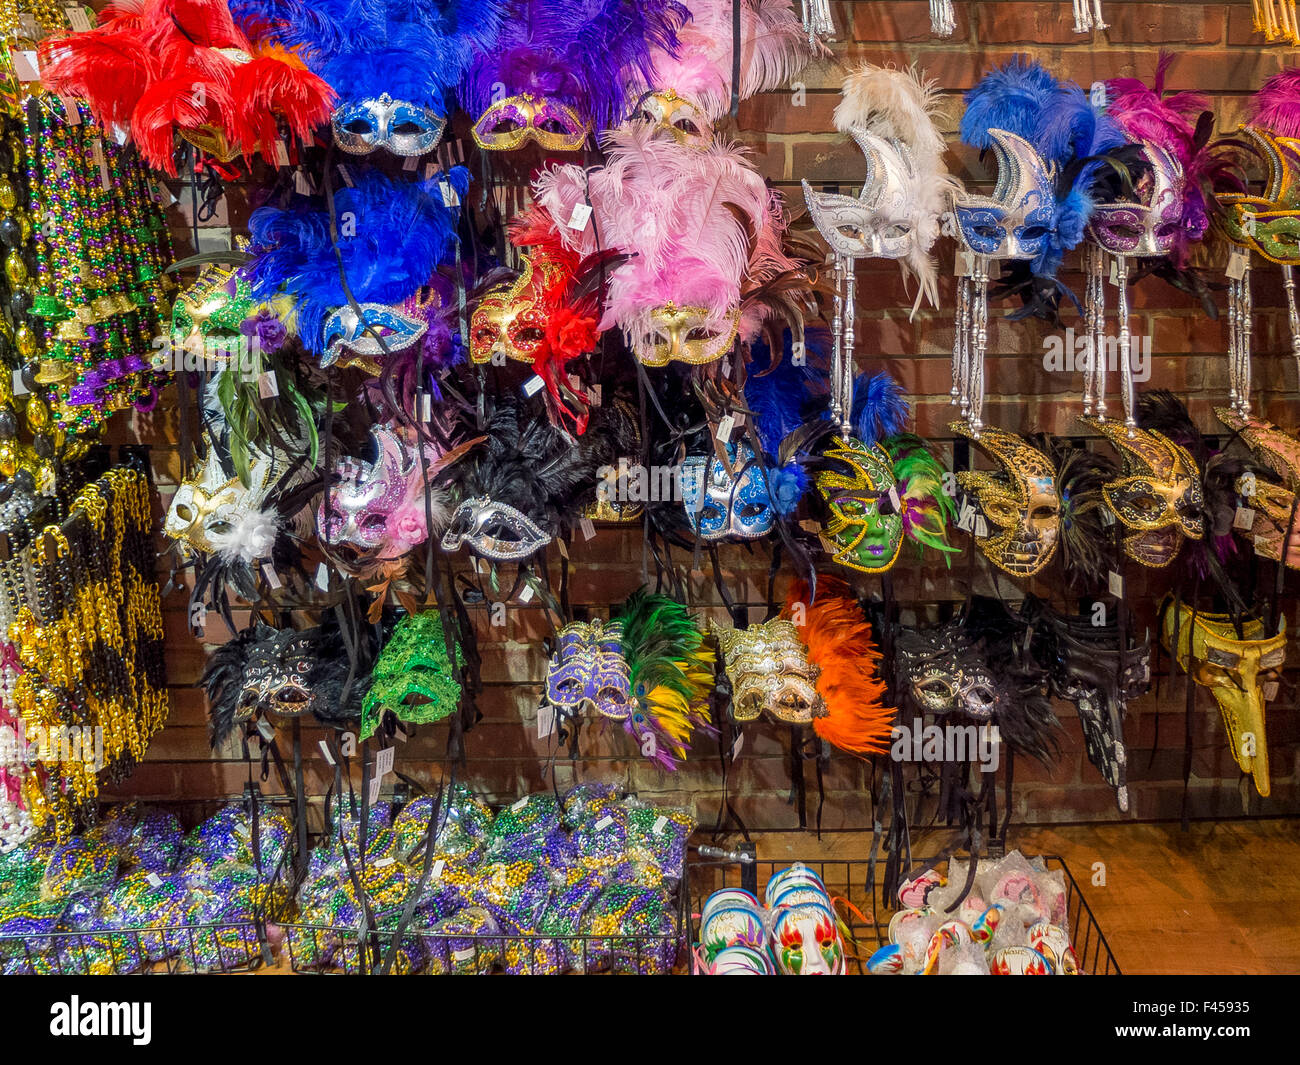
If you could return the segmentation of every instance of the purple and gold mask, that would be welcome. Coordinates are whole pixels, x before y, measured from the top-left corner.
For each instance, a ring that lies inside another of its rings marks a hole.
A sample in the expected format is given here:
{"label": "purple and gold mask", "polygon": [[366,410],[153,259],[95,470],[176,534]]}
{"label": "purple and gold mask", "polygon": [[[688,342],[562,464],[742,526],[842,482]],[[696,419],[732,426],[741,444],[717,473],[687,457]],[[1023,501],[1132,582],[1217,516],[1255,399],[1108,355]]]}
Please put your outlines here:
{"label": "purple and gold mask", "polygon": [[567,624],[559,633],[555,653],[550,657],[546,685],[546,700],[564,715],[572,717],[589,708],[602,716],[618,721],[626,721],[633,714],[635,704],[631,697],[629,666],[622,652],[622,623],[596,621]]}
{"label": "purple and gold mask", "polygon": [[1188,191],[1184,173],[1178,162],[1165,150],[1153,144],[1146,144],[1143,149],[1152,167],[1136,185],[1137,201],[1096,204],[1088,226],[1088,236],[1093,242],[1111,254],[1135,257],[1168,257],[1179,239],[1189,242],[1200,241],[1209,223],[1203,211],[1191,212],[1185,219]]}
{"label": "purple and gold mask", "polygon": [[1237,245],[1257,251],[1271,261],[1284,265],[1300,264],[1300,186],[1296,179],[1300,172],[1300,140],[1245,126],[1241,131],[1252,139],[1269,168],[1263,196],[1234,193],[1219,195],[1220,205],[1226,209],[1218,217],[1226,237]]}

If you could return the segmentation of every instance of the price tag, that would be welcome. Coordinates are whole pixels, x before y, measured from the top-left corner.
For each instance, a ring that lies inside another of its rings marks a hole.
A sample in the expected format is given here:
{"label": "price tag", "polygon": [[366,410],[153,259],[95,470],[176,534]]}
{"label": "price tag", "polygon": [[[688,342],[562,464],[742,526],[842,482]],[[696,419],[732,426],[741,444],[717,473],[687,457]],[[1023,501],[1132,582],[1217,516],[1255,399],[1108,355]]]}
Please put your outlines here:
{"label": "price tag", "polygon": [[389,747],[381,750],[377,753],[375,763],[375,775],[381,778],[387,775],[393,771],[395,755],[395,748]]}
{"label": "price tag", "polygon": [[64,9],[70,25],[74,32],[84,32],[93,28],[93,22],[85,8],[78,4],[68,4]]}
{"label": "price tag", "polygon": [[566,224],[568,228],[577,231],[583,231],[587,227],[593,208],[584,202],[575,205]]}
{"label": "price tag", "polygon": [[561,557],[568,561],[569,555],[566,542],[563,537],[557,537],[555,542]]}
{"label": "price tag", "polygon": [[1109,283],[1115,287],[1119,287],[1118,268],[1117,260],[1112,258],[1109,264]]}
{"label": "price tag", "polygon": [[430,879],[435,881],[440,880],[446,864],[445,859],[440,857],[435,860],[430,871]]}
{"label": "price tag", "polygon": [[539,739],[546,739],[555,732],[556,717],[554,708],[548,704],[543,704],[538,711],[538,723],[537,734]]}
{"label": "price tag", "polygon": [[1233,524],[1233,528],[1244,531],[1250,531],[1253,526],[1255,515],[1255,511],[1248,507],[1240,506],[1236,508]]}
{"label": "price tag", "polygon": [[652,834],[656,836],[661,836],[668,822],[668,818],[664,815],[660,815],[655,820],[652,827]]}
{"label": "price tag", "polygon": [[155,872],[150,871],[146,875],[146,880],[149,885],[155,888],[158,888],[162,886],[163,882],[160,876]]}
{"label": "price tag", "polygon": [[22,370],[12,370],[12,394],[16,396],[28,394],[29,390],[22,378]]}
{"label": "price tag", "polygon": [[405,743],[408,741],[408,735],[404,727],[399,724],[395,731],[394,735],[398,742]]}
{"label": "price tag", "polygon": [[1111,595],[1117,598],[1123,598],[1124,594],[1124,582],[1122,577],[1118,572],[1110,571],[1108,575],[1108,589]]}
{"label": "price tag", "polygon": [[432,397],[430,393],[426,392],[421,394],[421,420],[425,422],[431,421],[432,417]]}
{"label": "price tag", "polygon": [[594,524],[589,517],[583,516],[580,520],[580,530],[585,541],[591,540],[595,535],[595,529]]}
{"label": "price tag", "polygon": [[314,190],[310,177],[305,171],[300,168],[294,173],[294,184],[295,190],[298,194],[306,196],[311,196]]}
{"label": "price tag", "polygon": [[1227,277],[1232,280],[1243,280],[1249,265],[1249,253],[1244,249],[1233,245],[1230,250],[1226,273]]}
{"label": "price tag", "polygon": [[92,145],[92,158],[100,172],[100,184],[102,188],[109,188],[110,182],[107,161],[101,137],[94,137]]}
{"label": "price tag", "polygon": [[15,74],[20,82],[40,82],[39,59],[37,52],[32,50],[16,50],[11,53]]}
{"label": "price tag", "polygon": [[377,804],[380,796],[380,791],[382,783],[382,778],[376,775],[370,780],[368,801],[372,807]]}
{"label": "price tag", "polygon": [[606,815],[596,822],[593,827],[595,831],[601,831],[614,823],[612,816]]}
{"label": "price tag", "polygon": [[602,394],[602,386],[599,384],[593,384],[589,392],[590,398],[590,404],[593,408],[601,406]]}
{"label": "price tag", "polygon": [[277,590],[281,588],[282,584],[280,580],[273,564],[262,564],[261,571],[267,583],[272,590]]}
{"label": "price tag", "polygon": [[1273,701],[1277,696],[1279,689],[1279,682],[1275,681],[1271,681],[1263,685],[1261,690],[1264,701]]}
{"label": "price tag", "polygon": [[452,952],[453,959],[457,962],[464,962],[472,960],[476,957],[476,949],[472,947]]}
{"label": "price tag", "polygon": [[733,744],[730,755],[732,762],[738,759],[743,748],[744,740],[744,732],[738,734],[736,739]]}
{"label": "price tag", "polygon": [[259,375],[258,384],[259,395],[263,398],[271,398],[279,396],[277,377],[274,372],[266,371]]}
{"label": "price tag", "polygon": [[1113,512],[1107,506],[1101,506],[1099,512],[1103,526],[1109,527],[1116,523],[1116,518]]}
{"label": "price tag", "polygon": [[267,741],[268,743],[274,739],[274,729],[268,720],[262,719],[257,720],[257,730],[263,739]]}
{"label": "price tag", "polygon": [[973,534],[976,539],[982,539],[988,537],[988,528],[986,520],[982,514],[978,514],[975,518],[974,525],[974,532]]}
{"label": "price tag", "polygon": [[735,426],[735,417],[729,413],[719,420],[715,435],[717,440],[722,443],[728,443]]}
{"label": "price tag", "polygon": [[974,255],[971,251],[964,249],[959,249],[956,253],[954,267],[954,276],[959,277],[969,277],[973,275],[974,271]]}
{"label": "price tag", "polygon": [[396,859],[391,856],[386,856],[376,860],[373,864],[373,867],[377,869],[385,868],[395,863]]}
{"label": "price tag", "polygon": [[282,139],[277,138],[275,142],[275,148],[274,150],[277,166],[282,167],[286,167],[291,165],[287,146]]}
{"label": "price tag", "polygon": [[529,800],[529,796],[525,796],[514,803],[510,808],[511,812],[518,812],[526,806]]}
{"label": "price tag", "polygon": [[75,98],[69,95],[59,94],[58,98],[62,103],[66,121],[69,126],[76,126],[80,125],[82,120],[79,107]]}
{"label": "price tag", "polygon": [[534,594],[532,586],[526,582],[521,589],[519,596],[520,603],[526,604],[532,600]]}
{"label": "price tag", "polygon": [[459,197],[454,187],[447,180],[439,183],[440,192],[445,207],[452,208],[460,206],[460,202]]}
{"label": "price tag", "polygon": [[328,592],[329,588],[329,570],[325,563],[320,563],[316,572],[315,583],[320,590]]}
{"label": "price tag", "polygon": [[326,740],[321,740],[318,745],[321,750],[323,755],[330,766],[337,765],[328,744]]}
{"label": "price tag", "polygon": [[891,502],[892,509],[891,513],[898,514],[902,509],[901,503],[896,486],[891,486],[889,492],[889,498]]}
{"label": "price tag", "polygon": [[413,155],[406,157],[402,167],[403,171],[413,173],[418,169],[419,163],[419,157]]}
{"label": "price tag", "polygon": [[115,143],[120,147],[125,145],[129,137],[129,132],[126,128],[114,123],[111,128],[113,138]]}
{"label": "price tag", "polygon": [[525,381],[522,387],[524,393],[527,397],[531,397],[537,394],[545,385],[544,380],[538,375],[534,375]]}
{"label": "price tag", "polygon": [[350,188],[355,187],[350,171],[345,164],[338,164],[337,169],[345,184]]}

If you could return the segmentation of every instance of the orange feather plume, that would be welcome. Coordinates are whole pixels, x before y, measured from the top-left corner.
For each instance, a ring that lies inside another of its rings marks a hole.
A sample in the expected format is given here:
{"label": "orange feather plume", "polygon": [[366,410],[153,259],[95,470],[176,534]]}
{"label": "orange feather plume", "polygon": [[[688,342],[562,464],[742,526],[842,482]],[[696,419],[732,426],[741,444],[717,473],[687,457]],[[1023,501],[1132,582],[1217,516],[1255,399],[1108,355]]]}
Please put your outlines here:
{"label": "orange feather plume", "polygon": [[872,631],[848,585],[838,579],[818,575],[816,602],[810,603],[807,583],[800,581],[792,585],[783,615],[795,623],[802,641],[807,646],[809,660],[821,670],[815,684],[827,708],[827,715],[813,719],[817,736],[842,749],[863,757],[889,751],[895,709],[882,704],[887,685],[875,676],[881,655],[872,637]]}

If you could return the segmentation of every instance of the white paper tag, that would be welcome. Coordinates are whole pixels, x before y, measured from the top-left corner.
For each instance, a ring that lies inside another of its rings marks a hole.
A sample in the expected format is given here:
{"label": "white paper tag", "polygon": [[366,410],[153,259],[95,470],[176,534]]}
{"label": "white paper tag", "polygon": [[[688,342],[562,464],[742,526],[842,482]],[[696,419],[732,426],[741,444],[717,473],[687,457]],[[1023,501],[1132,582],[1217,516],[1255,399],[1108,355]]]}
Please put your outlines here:
{"label": "white paper tag", "polygon": [[614,823],[614,820],[612,816],[606,815],[596,822],[593,827],[594,831],[601,831]]}
{"label": "white paper tag", "polygon": [[29,390],[22,379],[22,370],[12,370],[12,394],[16,396],[28,394]]}
{"label": "white paper tag", "polygon": [[545,385],[544,380],[538,375],[534,375],[525,381],[522,387],[524,394],[529,397],[536,395]]}
{"label": "white paper tag", "polygon": [[312,195],[313,191],[313,186],[309,176],[303,169],[297,169],[294,175],[294,182],[295,192],[301,195],[308,196]]}
{"label": "white paper tag", "polygon": [[1263,697],[1265,701],[1273,701],[1277,696],[1279,689],[1279,682],[1275,681],[1271,681],[1263,685],[1261,691]]}
{"label": "white paper tag", "polygon": [[263,398],[271,398],[279,396],[278,383],[275,373],[270,371],[266,371],[259,375],[258,382],[259,395]]}
{"label": "white paper tag", "polygon": [[988,528],[986,520],[982,514],[977,514],[974,523],[974,532],[973,534],[976,539],[982,539],[988,537]]}
{"label": "white paper tag", "polygon": [[566,224],[568,228],[577,231],[586,230],[593,208],[584,202],[575,205]]}
{"label": "white paper tag", "polygon": [[270,722],[264,719],[258,719],[256,727],[258,732],[265,741],[269,742],[273,740],[275,734],[274,729]]}
{"label": "white paper tag", "polygon": [[39,59],[36,51],[28,50],[16,50],[11,52],[15,74],[20,82],[40,82]]}
{"label": "white paper tag", "polygon": [[716,429],[715,436],[718,441],[725,444],[730,441],[731,434],[735,427],[735,417],[729,413],[721,418]]}
{"label": "white paper tag", "polygon": [[319,742],[319,747],[321,750],[323,755],[330,766],[337,765],[328,744],[324,739]]}
{"label": "white paper tag", "polygon": [[330,572],[325,563],[320,563],[316,572],[315,583],[320,590],[328,592],[329,588],[329,578]]}
{"label": "white paper tag", "polygon": [[1244,278],[1249,264],[1249,253],[1243,248],[1233,245],[1230,250],[1226,271],[1227,278],[1234,280],[1240,280]]}
{"label": "white paper tag", "polygon": [[419,157],[414,155],[406,157],[402,167],[403,171],[413,173],[418,169],[419,163]]}
{"label": "white paper tag", "polygon": [[1101,81],[1092,82],[1089,95],[1091,107],[1097,111],[1101,111],[1105,109],[1107,105],[1107,91],[1105,83]]}
{"label": "white paper tag", "polygon": [[545,739],[554,733],[556,717],[554,708],[548,704],[542,704],[538,710],[538,722],[537,735],[539,739]]}
{"label": "white paper tag", "polygon": [[92,29],[93,25],[92,20],[86,9],[79,4],[65,5],[65,12],[73,32],[83,32]]}
{"label": "white paper tag", "polygon": [[1108,574],[1108,589],[1111,595],[1117,598],[1123,598],[1124,594],[1124,582],[1122,576],[1117,572],[1112,570]]}
{"label": "white paper tag", "polygon": [[277,138],[275,142],[275,147],[274,151],[276,164],[280,167],[286,167],[290,165],[290,159],[287,146],[282,139]]}
{"label": "white paper tag", "polygon": [[448,181],[440,182],[439,187],[444,206],[451,208],[460,206],[460,201],[457,193],[454,187]]}
{"label": "white paper tag", "polygon": [[472,960],[476,957],[476,949],[472,947],[452,952],[453,959],[457,962],[464,962]]}
{"label": "white paper tag", "polygon": [[510,808],[511,812],[518,812],[524,808],[528,803],[529,797],[525,796],[514,803]]}
{"label": "white paper tag", "polygon": [[160,876],[155,872],[150,871],[146,875],[146,880],[149,885],[155,888],[158,888],[162,886],[163,882]]}
{"label": "white paper tag", "polygon": [[521,589],[519,595],[519,602],[525,604],[531,601],[534,595],[533,587],[526,582]]}
{"label": "white paper tag", "polygon": [[440,857],[435,860],[430,871],[430,879],[435,881],[440,880],[446,864],[445,859]]}
{"label": "white paper tag", "polygon": [[76,126],[81,124],[81,118],[80,109],[75,98],[69,95],[59,94],[59,98],[62,103],[67,124],[70,126]]}
{"label": "white paper tag", "polygon": [[377,753],[375,761],[375,774],[381,778],[386,776],[393,771],[395,755],[395,748],[389,747],[381,750]]}
{"label": "white paper tag", "polygon": [[349,187],[355,187],[350,171],[345,164],[338,164],[337,169],[345,184]]}
{"label": "white paper tag", "polygon": [[959,277],[969,277],[973,275],[974,271],[974,253],[965,249],[958,249],[956,253],[954,267],[954,276]]}
{"label": "white paper tag", "polygon": [[386,856],[376,860],[373,864],[373,868],[380,869],[385,868],[391,865],[395,864],[396,859],[391,856]]}
{"label": "white paper tag", "polygon": [[408,739],[408,736],[404,728],[399,724],[394,733],[394,736],[397,741],[402,743],[406,743]]}
{"label": "white paper tag", "polygon": [[1255,515],[1255,511],[1248,507],[1239,506],[1236,510],[1233,522],[1233,528],[1245,531],[1250,531],[1253,526]]}
{"label": "white paper tag", "polygon": [[889,492],[889,497],[892,509],[891,513],[898,514],[902,509],[901,503],[896,486],[891,486]]}
{"label": "white paper tag", "polygon": [[595,535],[595,529],[594,524],[589,517],[583,516],[580,520],[580,530],[585,541],[591,540]]}
{"label": "white paper tag", "polygon": [[115,123],[111,127],[112,135],[115,143],[120,147],[125,145],[129,137],[129,133],[128,129]]}
{"label": "white paper tag", "polygon": [[370,780],[368,801],[372,807],[379,801],[382,778],[377,775]]}
{"label": "white paper tag", "polygon": [[590,404],[593,408],[601,406],[602,396],[602,386],[599,384],[592,385],[589,393],[590,399]]}
{"label": "white paper tag", "polygon": [[568,560],[570,556],[568,551],[566,542],[563,537],[557,537],[555,541],[558,551],[562,558]]}
{"label": "white paper tag", "polygon": [[1118,268],[1118,264],[1117,260],[1112,258],[1109,263],[1109,283],[1115,287],[1119,287]]}
{"label": "white paper tag", "polygon": [[739,756],[743,747],[744,741],[744,733],[740,732],[733,744],[730,755],[732,761],[734,762]]}
{"label": "white paper tag", "polygon": [[110,186],[111,180],[109,174],[106,156],[101,138],[97,136],[92,140],[92,159],[99,169],[101,187],[106,189]]}
{"label": "white paper tag", "polygon": [[664,815],[660,815],[655,820],[652,827],[652,834],[656,836],[662,835],[669,819]]}
{"label": "white paper tag", "polygon": [[277,590],[281,588],[282,584],[280,580],[273,564],[267,563],[261,566],[261,571],[267,583],[272,590]]}
{"label": "white paper tag", "polygon": [[421,394],[421,420],[427,423],[432,420],[432,397],[430,393],[426,392]]}

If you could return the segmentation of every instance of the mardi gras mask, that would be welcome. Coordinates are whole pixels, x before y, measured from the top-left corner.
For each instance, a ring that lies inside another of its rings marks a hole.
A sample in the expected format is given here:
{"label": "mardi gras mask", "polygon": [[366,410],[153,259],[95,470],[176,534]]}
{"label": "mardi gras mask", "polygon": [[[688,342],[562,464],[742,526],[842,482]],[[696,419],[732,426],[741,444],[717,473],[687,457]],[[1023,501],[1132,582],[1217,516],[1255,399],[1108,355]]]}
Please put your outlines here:
{"label": "mardi gras mask", "polygon": [[808,660],[806,646],[798,639],[798,631],[791,621],[775,619],[746,629],[713,627],[724,657],[726,673],[732,685],[732,717],[739,722],[756,720],[764,711],[781,723],[808,724],[825,713],[824,704],[815,686],[818,670]]}
{"label": "mardi gras mask", "polygon": [[776,520],[771,504],[764,470],[750,445],[727,443],[726,448],[727,464],[717,457],[690,456],[681,464],[681,489],[688,522],[693,532],[706,542],[729,538],[752,539],[762,537],[771,531]]}
{"label": "mardi gras mask", "polygon": [[816,475],[815,483],[831,513],[820,536],[824,546],[837,563],[864,572],[882,572],[892,567],[901,552],[904,534],[901,506],[892,465],[887,454],[878,446],[869,448],[859,442],[836,437],[825,455],[848,466],[848,474],[826,470]]}
{"label": "mardi gras mask", "polygon": [[1001,465],[1002,473],[959,471],[958,481],[962,488],[973,493],[983,513],[997,530],[986,537],[976,536],[976,544],[990,562],[1014,576],[1031,576],[1041,571],[1051,560],[1058,544],[1061,502],[1056,488],[1054,467],[1050,459],[1015,434],[994,428],[986,428],[976,440],[969,425],[956,421],[949,426],[954,434],[974,440],[978,448]]}
{"label": "mardi gras mask", "polygon": [[439,611],[433,610],[401,618],[374,666],[370,685],[362,704],[361,729],[360,738],[364,740],[373,735],[385,713],[391,713],[400,721],[420,724],[439,721],[453,713],[459,704],[461,690],[455,679]]}
{"label": "mardi gras mask", "polygon": [[420,448],[410,443],[396,426],[387,424],[371,427],[370,436],[376,456],[372,461],[345,460],[340,466],[340,480],[329,489],[317,512],[321,543],[353,564],[363,561],[393,562],[426,540],[430,533],[426,503],[430,506],[435,531],[446,521],[446,494],[431,487],[428,480],[442,467],[443,454],[431,444],[425,443],[422,463]]}
{"label": "mardi gras mask", "polygon": [[1203,535],[1203,522],[1200,515],[1204,497],[1195,461],[1186,449],[1156,431],[1129,428],[1117,423],[1084,416],[1082,421],[1111,441],[1123,459],[1123,477],[1103,487],[1104,499],[1116,517],[1131,533],[1122,540],[1125,553],[1143,565],[1154,568],[1164,567],[1176,556],[1185,537],[1196,539]]}
{"label": "mardi gras mask", "polygon": [[672,88],[645,94],[639,102],[641,120],[651,125],[657,135],[667,136],[678,143],[705,147],[713,141],[714,129],[712,120],[694,101],[679,96]]}
{"label": "mardi gras mask", "polygon": [[1241,246],[1257,251],[1267,259],[1283,265],[1300,265],[1300,188],[1295,178],[1300,172],[1300,139],[1281,136],[1250,126],[1243,126],[1242,131],[1254,142],[1269,171],[1262,196],[1232,193],[1219,195],[1220,204],[1227,209],[1218,218],[1228,239]]}
{"label": "mardi gras mask", "polygon": [[633,713],[634,705],[631,699],[629,668],[622,651],[622,623],[597,621],[588,623],[579,622],[568,625],[558,633],[556,649],[548,665],[546,699],[559,710],[569,716],[576,716],[587,708],[614,720],[624,721]]}
{"label": "mardi gras mask", "polygon": [[680,307],[670,301],[639,317],[627,326],[634,353],[646,366],[663,366],[673,361],[702,364],[714,361],[732,349],[738,332],[740,315],[738,308],[720,316],[705,307],[695,306]]}
{"label": "mardi gras mask", "polygon": [[1046,163],[1030,143],[1018,135],[992,128],[988,133],[998,167],[998,177],[992,196],[965,195],[955,204],[955,215],[962,242],[976,254],[997,259],[1033,260],[1044,254],[1048,249],[1056,218],[1055,168]]}
{"label": "mardi gras mask", "polygon": [[1167,151],[1151,143],[1143,148],[1151,167],[1135,187],[1139,202],[1098,203],[1094,206],[1088,229],[1088,237],[1104,250],[1116,255],[1140,257],[1163,257],[1169,255],[1177,239],[1201,240],[1209,221],[1202,215],[1188,224],[1184,220],[1186,182],[1181,166]]}
{"label": "mardi gras mask", "polygon": [[572,264],[577,257],[552,254],[525,254],[521,256],[522,272],[513,283],[488,291],[474,312],[471,320],[470,343],[471,358],[476,363],[490,363],[495,352],[499,352],[510,359],[531,364],[547,351],[547,323],[562,304],[559,298],[571,279]]}
{"label": "mardi gras mask", "polygon": [[1230,408],[1215,408],[1216,415],[1223,424],[1238,433],[1258,460],[1279,476],[1282,484],[1273,484],[1248,474],[1238,479],[1237,489],[1255,512],[1250,534],[1256,553],[1275,561],[1283,559],[1285,541],[1285,563],[1292,568],[1300,568],[1300,519],[1296,512],[1296,491],[1300,486],[1300,440],[1262,418],[1243,415]]}
{"label": "mardi gras mask", "polygon": [[326,319],[324,327],[325,353],[319,361],[324,369],[336,363],[342,366],[358,365],[376,377],[382,371],[380,359],[412,347],[428,332],[430,318],[435,316],[440,306],[440,299],[434,288],[425,288],[400,304],[392,305],[373,302],[358,304],[359,311],[348,305],[335,309]]}
{"label": "mardi gras mask", "polygon": [[908,257],[916,243],[928,237],[931,244],[937,235],[937,224],[930,218],[929,234],[920,234],[912,189],[916,176],[909,149],[903,143],[853,129],[851,135],[866,157],[868,176],[858,197],[816,192],[805,180],[802,186],[811,217],[819,232],[836,254],[852,259],[872,257],[899,259]]}
{"label": "mardi gras mask", "polygon": [[1199,686],[1208,687],[1220,709],[1235,761],[1244,773],[1251,776],[1261,797],[1271,794],[1265,728],[1265,703],[1276,695],[1285,658],[1286,633],[1285,619],[1280,617],[1278,634],[1266,638],[1261,620],[1246,620],[1239,639],[1237,628],[1227,615],[1201,614],[1182,603],[1176,611],[1166,604],[1162,625],[1165,646],[1175,654],[1181,666]]}
{"label": "mardi gras mask", "polygon": [[471,132],[477,145],[485,151],[513,151],[532,141],[548,152],[579,151],[586,141],[590,128],[574,108],[558,101],[537,98],[529,93],[505,98],[491,105],[475,122]]}
{"label": "mardi gras mask", "polygon": [[441,543],[443,551],[456,551],[463,543],[481,557],[499,561],[519,561],[530,556],[550,542],[552,537],[526,515],[507,504],[495,502],[486,497],[476,497],[463,501],[454,511]]}
{"label": "mardi gras mask", "polygon": [[843,973],[845,964],[844,947],[834,915],[828,907],[814,902],[808,902],[799,905],[782,907],[778,910],[772,933],[779,968],[782,973],[790,975],[835,975]]}
{"label": "mardi gras mask", "polygon": [[173,497],[164,522],[164,533],[186,553],[204,556],[218,553],[248,561],[269,555],[276,532],[276,518],[266,512],[267,497],[288,467],[288,461],[282,455],[271,456],[255,451],[251,454],[250,483],[246,488],[236,476],[227,476],[216,447],[209,441],[206,455],[194,473],[180,484]]}
{"label": "mardi gras mask", "polygon": [[245,682],[237,700],[233,719],[236,724],[245,722],[262,713],[272,713],[288,716],[300,716],[310,710],[314,699],[308,680],[313,664],[311,635],[292,630],[277,630],[259,623],[257,629],[258,637],[247,649],[245,664]]}
{"label": "mardi gras mask", "polygon": [[394,100],[386,93],[377,98],[348,103],[336,109],[330,118],[335,144],[348,154],[365,155],[381,147],[398,156],[422,156],[433,150],[441,139],[446,123],[446,117],[429,108],[405,101]]}
{"label": "mardi gras mask", "polygon": [[980,721],[992,720],[1010,699],[1005,686],[990,668],[983,650],[969,639],[959,621],[953,621],[934,630],[904,630],[896,641],[898,665],[909,696],[917,708],[939,715],[962,714]]}

